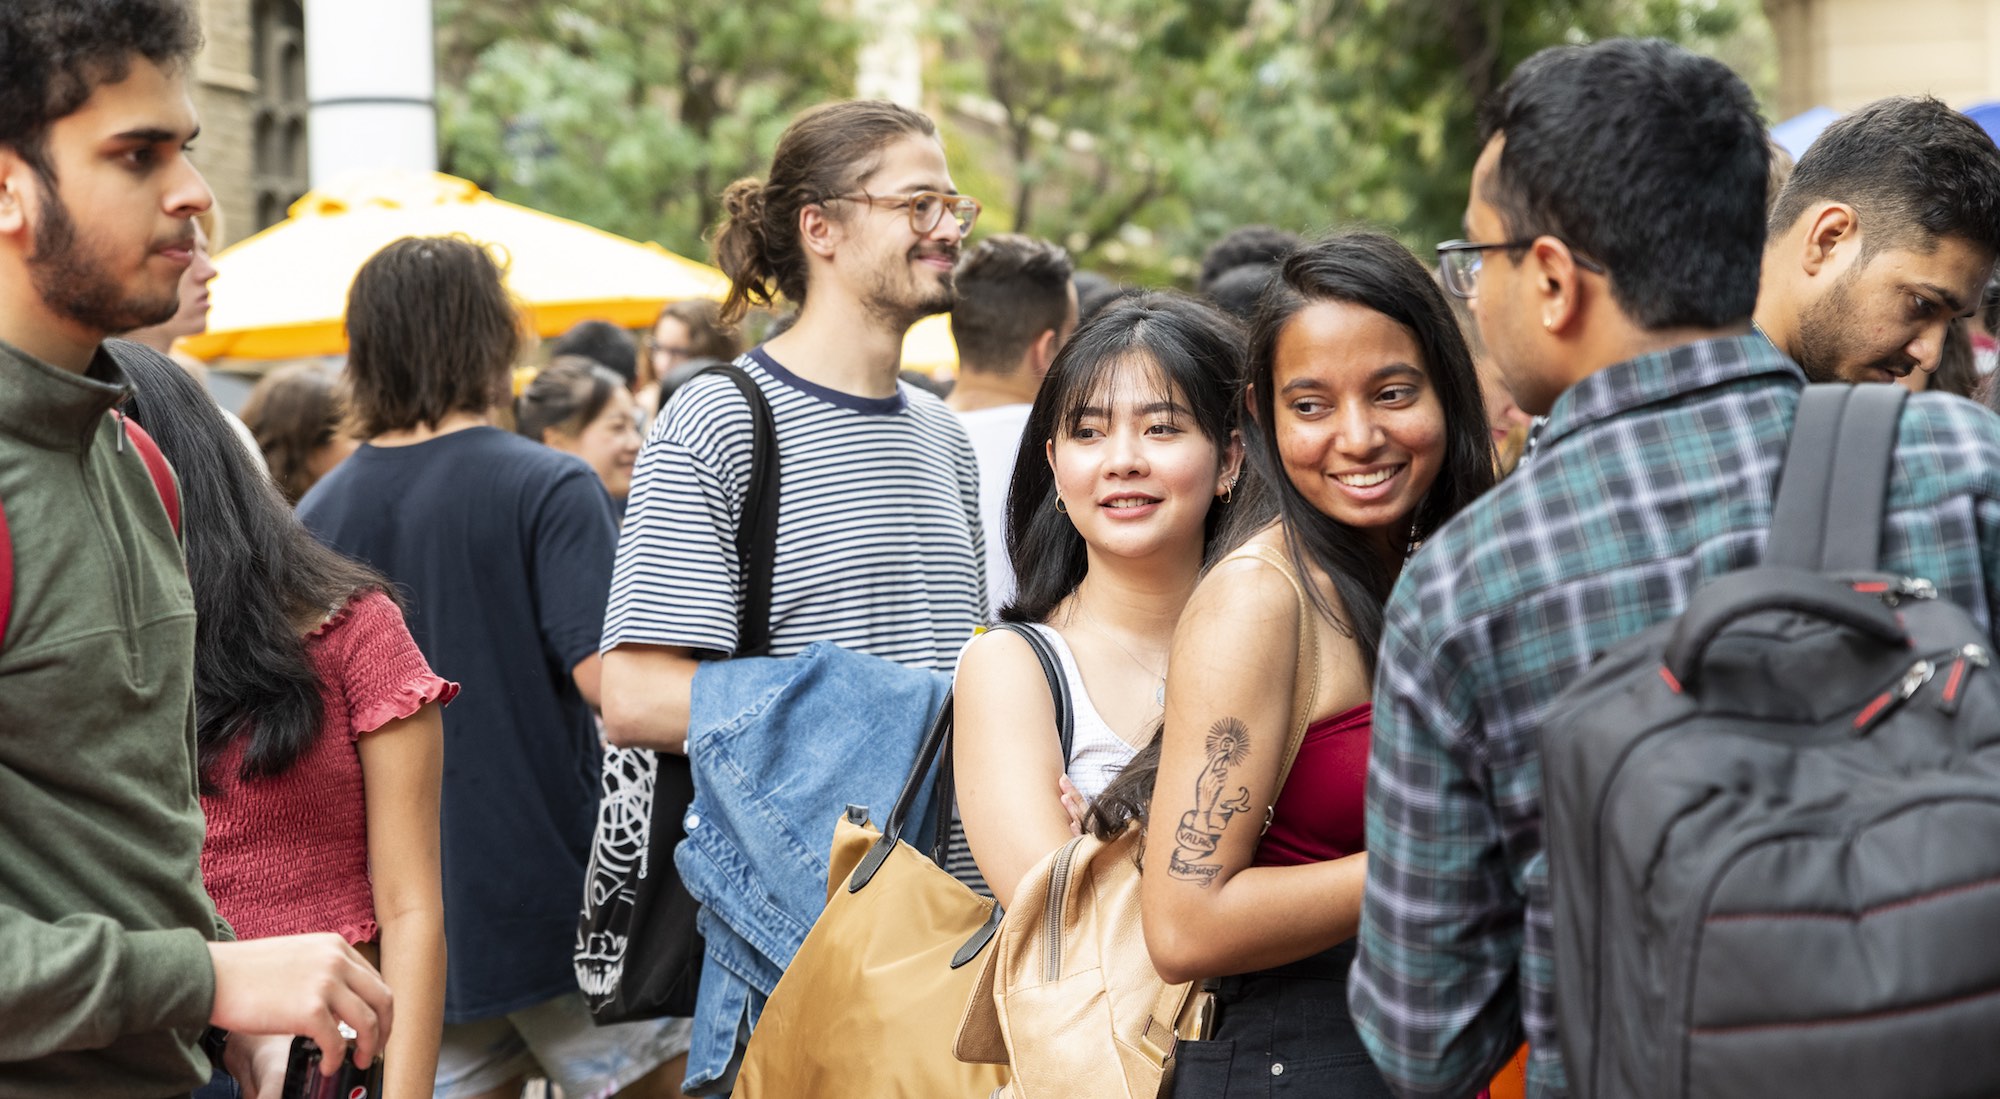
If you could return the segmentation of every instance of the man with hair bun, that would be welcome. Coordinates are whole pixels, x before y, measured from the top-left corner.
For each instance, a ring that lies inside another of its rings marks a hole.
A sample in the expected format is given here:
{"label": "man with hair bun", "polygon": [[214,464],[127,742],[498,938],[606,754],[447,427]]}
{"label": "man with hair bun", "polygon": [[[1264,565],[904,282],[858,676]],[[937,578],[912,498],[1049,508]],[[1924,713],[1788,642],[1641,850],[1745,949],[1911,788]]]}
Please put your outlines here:
{"label": "man with hair bun", "polygon": [[1799,160],[1770,211],[1756,319],[1760,329],[1814,381],[1889,382],[1918,370],[1937,371],[1951,322],[1974,314],[2000,251],[2000,150],[1979,125],[1931,96],[1883,98],[1838,120],[1826,129]]}
{"label": "man with hair bun", "polygon": [[[796,118],[780,140],[767,180],[742,179],[729,186],[715,254],[732,281],[721,319],[734,324],[749,306],[784,300],[799,307],[796,324],[738,359],[771,404],[781,456],[780,518],[772,612],[772,655],[791,655],[817,639],[899,662],[948,670],[985,613],[976,467],[964,429],[940,400],[899,381],[901,340],[915,321],[954,306],[958,253],[980,205],[955,191],[933,123],[920,112],[882,101],[846,101],[815,108]],[[604,718],[613,744],[683,751],[698,660],[726,656],[735,648],[742,575],[734,544],[749,473],[752,411],[728,379],[709,376],[687,383],[655,425],[639,460],[614,576],[604,635]]]}
{"label": "man with hair bun", "polygon": [[[965,429],[938,398],[898,380],[902,340],[913,322],[954,305],[956,261],[980,204],[956,192],[932,121],[921,113],[884,101],[847,101],[818,106],[795,119],[779,141],[767,180],[743,179],[729,186],[715,255],[731,282],[721,321],[733,324],[748,306],[783,300],[799,309],[795,325],[735,360],[769,401],[780,458],[779,512],[770,609],[770,656],[791,657],[818,640],[905,665],[948,672],[986,613],[977,471]],[[639,459],[621,537],[602,637],[604,720],[612,744],[680,753],[686,749],[696,669],[735,652],[746,577],[735,549],[751,475],[753,412],[730,378],[706,374],[683,384],[656,422]],[[686,1085],[692,1091],[728,1086],[736,1021],[697,1022]]]}
{"label": "man with hair bun", "polygon": [[0,6],[0,503],[9,539],[0,540],[0,732],[0,1034],[0,1096],[148,1099],[187,1094],[210,1079],[219,1059],[260,1094],[276,1094],[293,1033],[342,1049],[337,1023],[352,1026],[361,1062],[379,1055],[393,1022],[389,989],[339,934],[303,935],[236,943],[203,888],[194,691],[195,610],[176,533],[179,492],[142,432],[112,411],[132,390],[102,341],[110,334],[167,322],[179,308],[180,279],[195,257],[194,219],[212,204],[210,190],[185,154],[199,127],[186,83],[201,34],[184,0],[9,0]]}

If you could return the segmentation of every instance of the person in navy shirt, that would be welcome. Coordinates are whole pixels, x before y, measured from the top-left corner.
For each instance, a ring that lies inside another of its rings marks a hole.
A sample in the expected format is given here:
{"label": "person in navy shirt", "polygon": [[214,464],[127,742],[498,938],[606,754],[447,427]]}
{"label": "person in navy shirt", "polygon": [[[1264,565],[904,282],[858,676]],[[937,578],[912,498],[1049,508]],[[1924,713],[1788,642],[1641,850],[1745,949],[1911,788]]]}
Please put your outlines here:
{"label": "person in navy shirt", "polygon": [[525,1076],[545,1075],[572,1095],[671,1094],[687,1039],[685,1020],[594,1027],[576,984],[570,956],[596,813],[601,752],[594,715],[599,680],[597,649],[617,536],[611,499],[587,463],[493,426],[489,411],[505,395],[522,330],[493,259],[480,246],[454,238],[409,238],[387,246],[357,273],[348,308],[352,412],[367,443],[301,500],[299,515],[323,541],[387,574],[407,594],[411,633],[434,668],[464,688],[444,722],[443,857],[448,963],[445,1022],[436,1093],[441,1098],[517,1095]]}

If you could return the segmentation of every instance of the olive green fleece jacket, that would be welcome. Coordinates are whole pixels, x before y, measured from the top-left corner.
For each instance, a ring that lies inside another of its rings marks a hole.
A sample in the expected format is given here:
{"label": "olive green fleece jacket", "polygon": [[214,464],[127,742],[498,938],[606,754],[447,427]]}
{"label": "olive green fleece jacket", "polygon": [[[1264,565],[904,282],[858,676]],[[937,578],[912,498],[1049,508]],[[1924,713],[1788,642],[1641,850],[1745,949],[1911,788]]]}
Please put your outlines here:
{"label": "olive green fleece jacket", "polygon": [[12,615],[0,640],[0,1096],[157,1099],[186,1093],[206,1081],[210,1069],[197,1044],[211,1010],[215,976],[205,943],[227,933],[204,890],[198,866],[205,822],[198,802],[192,683],[195,613],[180,549],[149,471],[109,410],[128,392],[122,375],[101,349],[85,377],[61,370],[0,342],[0,501],[12,540]]}

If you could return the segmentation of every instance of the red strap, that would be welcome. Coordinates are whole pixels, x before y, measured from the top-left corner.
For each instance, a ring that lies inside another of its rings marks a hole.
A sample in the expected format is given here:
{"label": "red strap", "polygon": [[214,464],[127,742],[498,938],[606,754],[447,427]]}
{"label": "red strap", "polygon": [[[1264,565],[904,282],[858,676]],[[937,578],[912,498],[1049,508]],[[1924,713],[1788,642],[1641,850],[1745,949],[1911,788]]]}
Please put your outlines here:
{"label": "red strap", "polygon": [[[181,535],[180,501],[170,466],[150,435],[137,423],[121,416],[121,426],[146,465],[167,513],[176,537]],[[10,532],[3,507],[0,507],[0,649],[4,649],[5,638],[11,615],[11,606],[14,583],[14,563]]]}
{"label": "red strap", "polygon": [[137,422],[125,417],[122,424],[129,438],[146,465],[170,520],[172,528],[178,538],[181,534],[181,517],[179,497],[170,466],[154,440]]}
{"label": "red strap", "polygon": [[13,589],[13,560],[10,533],[3,506],[0,506],[0,649],[4,649],[5,637],[11,613],[11,600]]}

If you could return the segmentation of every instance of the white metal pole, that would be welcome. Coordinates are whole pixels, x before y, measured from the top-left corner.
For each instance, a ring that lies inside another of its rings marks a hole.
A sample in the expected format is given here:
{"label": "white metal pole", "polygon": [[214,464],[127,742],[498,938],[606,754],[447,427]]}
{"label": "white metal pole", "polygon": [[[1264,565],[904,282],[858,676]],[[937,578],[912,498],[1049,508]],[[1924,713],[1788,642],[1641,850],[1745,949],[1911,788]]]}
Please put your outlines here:
{"label": "white metal pole", "polygon": [[305,6],[310,177],[314,188],[353,170],[395,167],[431,172],[437,165],[434,34],[431,0],[307,0]]}

